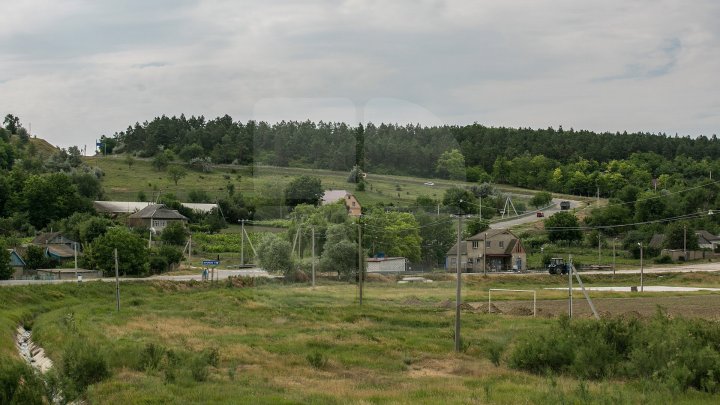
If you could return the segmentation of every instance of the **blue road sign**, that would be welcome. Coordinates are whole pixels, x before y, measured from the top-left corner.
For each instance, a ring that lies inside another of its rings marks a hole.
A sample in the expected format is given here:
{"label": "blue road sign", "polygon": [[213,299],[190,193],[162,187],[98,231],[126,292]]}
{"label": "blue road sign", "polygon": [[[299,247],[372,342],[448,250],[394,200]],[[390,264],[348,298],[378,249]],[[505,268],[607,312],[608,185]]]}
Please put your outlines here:
{"label": "blue road sign", "polygon": [[219,265],[220,263],[220,261],[218,260],[203,260],[202,263],[204,265]]}

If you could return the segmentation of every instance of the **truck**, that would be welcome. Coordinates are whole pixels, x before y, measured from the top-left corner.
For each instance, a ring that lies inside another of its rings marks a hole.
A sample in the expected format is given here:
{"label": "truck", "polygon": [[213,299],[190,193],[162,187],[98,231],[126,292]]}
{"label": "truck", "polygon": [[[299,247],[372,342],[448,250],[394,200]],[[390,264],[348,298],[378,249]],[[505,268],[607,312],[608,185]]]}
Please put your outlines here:
{"label": "truck", "polygon": [[569,265],[565,263],[563,258],[551,258],[549,263],[548,263],[547,267],[549,274],[568,274],[569,269]]}

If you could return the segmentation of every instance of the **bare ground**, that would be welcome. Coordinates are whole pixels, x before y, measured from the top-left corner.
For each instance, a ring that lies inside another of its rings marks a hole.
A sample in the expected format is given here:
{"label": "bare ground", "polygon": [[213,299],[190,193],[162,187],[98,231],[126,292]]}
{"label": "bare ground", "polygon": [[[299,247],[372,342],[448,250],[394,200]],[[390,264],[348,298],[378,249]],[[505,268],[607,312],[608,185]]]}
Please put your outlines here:
{"label": "bare ground", "polygon": [[[595,298],[593,302],[599,314],[604,317],[651,317],[661,306],[669,316],[679,316],[712,320],[720,320],[720,294],[710,295],[675,296],[663,297]],[[519,316],[523,315],[532,316],[533,301],[493,301],[492,312],[500,312],[504,314]],[[537,300],[537,317],[555,317],[568,313],[568,300]],[[573,298],[573,316],[590,317],[592,313],[589,305],[581,294]],[[479,310],[477,311],[487,312],[488,302],[471,304]]]}

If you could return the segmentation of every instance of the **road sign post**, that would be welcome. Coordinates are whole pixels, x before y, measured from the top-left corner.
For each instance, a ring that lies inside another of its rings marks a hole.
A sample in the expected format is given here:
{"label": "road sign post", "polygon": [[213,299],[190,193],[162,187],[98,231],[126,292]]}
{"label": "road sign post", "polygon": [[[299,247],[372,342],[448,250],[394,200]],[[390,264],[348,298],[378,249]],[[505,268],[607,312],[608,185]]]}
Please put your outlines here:
{"label": "road sign post", "polygon": [[212,271],[210,278],[211,284],[213,281],[217,281],[218,277],[217,276],[217,272],[215,266],[217,266],[220,264],[220,260],[203,260],[202,262],[203,266],[213,266]]}

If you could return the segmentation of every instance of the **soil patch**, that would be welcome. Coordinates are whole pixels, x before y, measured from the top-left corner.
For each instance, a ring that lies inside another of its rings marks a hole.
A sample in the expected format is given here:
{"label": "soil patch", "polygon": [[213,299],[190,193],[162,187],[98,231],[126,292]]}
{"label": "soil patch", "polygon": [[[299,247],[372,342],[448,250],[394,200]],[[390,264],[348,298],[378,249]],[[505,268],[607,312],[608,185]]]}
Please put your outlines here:
{"label": "soil patch", "polygon": [[[691,318],[700,318],[712,320],[720,320],[720,294],[709,294],[705,295],[697,295],[662,297],[593,298],[593,302],[598,312],[604,317],[620,317],[626,319],[648,318],[656,314],[659,308],[663,308],[669,316],[679,316]],[[512,315],[524,315],[528,313],[532,314],[532,301],[522,300],[514,300],[510,301],[493,301],[491,313],[502,313]],[[557,317],[568,313],[568,299],[559,300],[537,300],[537,314],[548,317]],[[588,303],[583,297],[573,299],[573,315],[579,317],[592,316],[592,312]],[[483,306],[481,302],[481,312],[485,312],[488,304],[484,303],[485,311],[482,311]]]}

